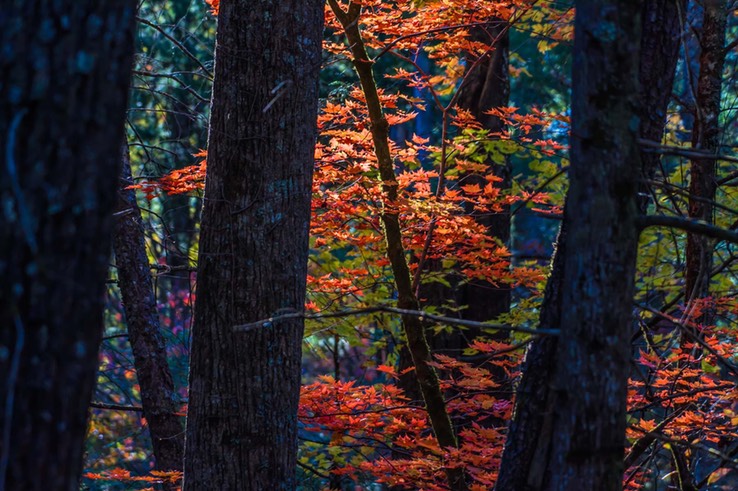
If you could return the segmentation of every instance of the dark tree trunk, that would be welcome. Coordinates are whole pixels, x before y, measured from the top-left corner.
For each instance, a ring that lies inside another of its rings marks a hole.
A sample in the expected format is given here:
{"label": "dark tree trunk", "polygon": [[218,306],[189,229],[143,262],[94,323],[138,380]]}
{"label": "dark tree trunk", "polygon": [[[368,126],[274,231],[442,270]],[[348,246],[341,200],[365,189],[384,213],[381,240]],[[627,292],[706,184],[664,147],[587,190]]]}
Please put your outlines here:
{"label": "dark tree trunk", "polygon": [[205,197],[203,208],[190,378],[190,392],[185,455],[185,490],[291,490],[296,488],[297,415],[303,321],[289,320],[265,324],[246,332],[235,332],[233,327],[270,317],[281,311],[303,311],[305,297],[313,156],[315,140],[324,3],[316,0],[222,0],[220,4]]}
{"label": "dark tree trunk", "polygon": [[[489,110],[507,106],[509,101],[510,84],[509,75],[509,39],[507,22],[494,18],[486,25],[475,29],[472,34],[475,41],[487,44],[492,51],[481,59],[469,55],[466,60],[467,70],[458,97],[458,106],[469,111],[494,140],[507,128],[498,117],[486,114]],[[442,307],[453,299],[457,305],[466,307],[458,315],[464,319],[484,322],[494,320],[502,314],[509,312],[511,299],[511,290],[509,285],[502,284],[498,286],[486,281],[476,280],[459,283],[460,273],[452,271],[447,277],[450,287],[437,282],[421,286],[420,295],[426,305]],[[482,334],[481,330],[452,328],[452,331],[428,332],[428,338],[432,352],[460,358],[470,342]],[[481,214],[475,213],[473,203],[468,203],[466,212],[486,228],[488,238],[509,246],[511,218],[509,206],[504,206],[501,212],[495,214],[485,213]],[[487,161],[488,172],[503,179],[497,185],[507,191],[511,185],[511,170],[509,161],[506,157],[503,162]],[[476,184],[483,188],[488,182],[483,174],[468,174],[463,176],[463,184]],[[409,372],[399,379],[405,392],[412,394],[408,388],[416,385],[414,372]],[[504,370],[491,368],[495,379],[503,388],[506,377]],[[442,267],[439,260],[429,262],[429,270],[440,271]],[[493,418],[485,420],[484,424],[489,426],[502,425],[502,421]],[[501,340],[507,337],[507,333],[500,333],[496,337]],[[466,425],[469,421],[460,421],[457,426]],[[504,398],[509,395],[492,394]]]}
{"label": "dark tree trunk", "polygon": [[[497,117],[485,113],[489,110],[507,106],[509,102],[510,85],[509,74],[509,39],[507,23],[495,18],[487,27],[478,29],[473,33],[477,41],[486,43],[494,48],[490,55],[477,64],[476,68],[468,72],[458,100],[459,107],[470,110],[473,116],[492,134],[505,132],[505,124]],[[480,281],[473,281],[461,287],[459,303],[468,307],[461,314],[469,320],[489,321],[510,310],[511,290],[508,285],[495,286],[489,283]],[[477,215],[475,219],[486,227],[488,235],[509,246],[511,219],[509,206],[504,206],[501,213]],[[505,158],[504,162],[489,162],[491,173],[503,179],[497,186],[507,191],[511,186],[511,168],[509,160]],[[484,176],[465,176],[464,184],[478,184],[483,187],[487,182]],[[467,333],[468,338],[473,338],[476,333]],[[473,63],[478,60],[468,59],[467,64]]]}
{"label": "dark tree trunk", "polygon": [[[505,131],[505,126],[500,119],[485,113],[491,109],[507,106],[509,101],[509,39],[506,22],[495,19],[487,25],[473,30],[474,41],[490,44],[491,52],[481,60],[470,56],[467,60],[467,71],[458,98],[458,106],[468,110],[492,135]],[[479,321],[491,321],[510,310],[511,290],[508,285],[496,286],[488,282],[476,280],[459,285],[460,273],[452,271],[447,277],[450,287],[437,282],[420,286],[419,296],[422,304],[441,308],[451,301],[467,307],[457,315],[464,319]],[[454,329],[437,333],[428,330],[428,341],[432,351],[456,357],[460,357],[471,341],[481,334],[478,329]],[[475,218],[486,227],[489,236],[509,246],[510,236],[510,209],[507,205],[499,214],[481,214]],[[499,185],[504,189],[509,189],[511,173],[507,158],[503,163],[489,162],[490,172],[504,179]],[[401,376],[399,385],[412,399],[420,399],[415,373],[411,371]],[[464,184],[478,184],[482,187],[488,183],[482,174],[464,175]],[[408,349],[401,349],[400,354],[400,372],[413,365]],[[436,272],[441,270],[441,260],[430,260],[427,269]],[[474,215],[473,206],[469,206],[467,212]]]}
{"label": "dark tree trunk", "polygon": [[[703,7],[703,17],[700,41],[701,51],[695,110],[695,122],[692,134],[692,147],[706,153],[719,153],[719,122],[722,75],[725,59],[725,37],[727,14],[726,2],[722,0],[705,0]],[[689,302],[709,296],[709,283],[712,266],[713,240],[703,235],[688,234],[686,253],[686,272],[685,299]],[[689,189],[689,217],[709,223],[713,223],[713,209],[712,202],[715,198],[716,184],[715,176],[716,160],[708,159],[693,159],[690,169],[691,174]],[[711,316],[706,312],[696,321],[709,323]]]}
{"label": "dark tree trunk", "polygon": [[637,188],[641,168],[637,142],[639,130],[639,53],[641,36],[640,3],[626,0],[576,1],[575,37],[573,69],[570,185],[564,217],[567,234],[559,299],[561,335],[557,347],[552,409],[554,433],[542,473],[551,477],[542,484],[544,490],[608,491],[622,489],[627,387],[630,362],[630,330],[638,236]]}
{"label": "dark tree trunk", "polygon": [[[501,463],[499,477],[495,487],[495,491],[517,491],[540,490],[548,477],[545,467],[548,458],[550,441],[553,437],[553,396],[551,376],[555,366],[558,341],[555,337],[546,336],[538,339],[532,343],[526,354],[522,369],[523,375],[516,391],[515,413],[510,425]],[[540,318],[540,328],[555,329],[561,326],[560,293],[562,291],[563,273],[568,224],[564,223],[559,233],[553,258],[552,271],[546,285]]]}
{"label": "dark tree trunk", "polygon": [[125,112],[133,52],[133,33],[136,3],[129,0],[43,0],[35,2],[5,1],[0,16],[0,144],[3,159],[0,168],[0,348],[0,490],[77,490],[82,461],[87,413],[96,372],[98,348],[102,333],[103,293],[110,251],[110,236]]}
{"label": "dark tree trunk", "polygon": [[[642,20],[642,34],[640,64],[640,136],[644,139],[661,143],[664,131],[669,102],[672,96],[682,30],[681,23],[687,7],[687,0],[650,0],[643,3]],[[642,176],[646,180],[653,179],[660,165],[661,154],[655,152],[641,151]],[[644,183],[640,186],[639,206],[641,213],[646,213],[651,197],[648,184]]]}
{"label": "dark tree trunk", "polygon": [[[458,97],[458,106],[469,111],[494,138],[506,129],[504,123],[497,117],[487,114],[489,110],[507,106],[509,101],[509,39],[506,22],[495,19],[486,26],[478,28],[472,33],[476,42],[489,44],[493,51],[480,60],[472,57],[467,58],[468,71]],[[511,291],[508,285],[496,286],[487,282],[475,280],[465,284],[452,286],[457,290],[456,294],[437,282],[424,288],[422,294],[428,303],[439,306],[454,296],[458,304],[468,307],[460,313],[466,320],[489,321],[510,310]],[[475,219],[486,227],[488,235],[509,246],[511,217],[509,206],[505,206],[500,213],[475,215]],[[451,333],[442,333],[432,337],[431,342],[434,351],[448,351],[453,356],[458,356],[461,351],[468,346],[468,341],[479,335],[479,331],[467,330],[463,331],[455,330]],[[504,162],[488,162],[489,172],[503,179],[498,185],[503,189],[509,189],[511,182],[511,168],[506,158]],[[464,175],[464,184],[477,184],[483,187],[488,182],[482,174]],[[473,207],[469,206],[467,212],[474,215]],[[439,268],[439,264],[429,266]],[[451,277],[452,285],[456,282]]]}
{"label": "dark tree trunk", "polygon": [[139,383],[143,413],[147,420],[157,469],[163,471],[182,470],[184,446],[184,429],[181,418],[177,414],[180,404],[177,397],[167,359],[165,341],[161,331],[145,243],[141,213],[136,201],[135,192],[126,188],[133,184],[127,145],[123,150],[123,165],[113,241],[120,290],[124,307],[129,341],[132,349],[137,377]]}
{"label": "dark tree trunk", "polygon": [[[553,382],[551,376],[557,361],[558,339],[547,337],[534,341],[526,355],[521,382],[517,390],[516,410],[509,429],[496,491],[539,490],[550,477],[542,467],[547,460],[550,452],[549,442],[553,431]],[[641,84],[640,100],[641,116],[640,137],[660,141],[662,137],[678,54],[681,27],[679,22],[680,8],[684,8],[684,0],[677,2],[666,0],[643,3],[642,18],[643,36],[641,42],[640,71],[639,76]],[[542,307],[540,325],[544,328],[555,328],[561,325],[561,303],[559,296],[562,287],[568,224],[564,223],[560,232],[551,274],[547,286]],[[659,156],[642,152],[641,175],[649,177],[653,176],[659,164]],[[639,208],[644,213],[649,200],[644,198],[648,188],[642,185]]]}

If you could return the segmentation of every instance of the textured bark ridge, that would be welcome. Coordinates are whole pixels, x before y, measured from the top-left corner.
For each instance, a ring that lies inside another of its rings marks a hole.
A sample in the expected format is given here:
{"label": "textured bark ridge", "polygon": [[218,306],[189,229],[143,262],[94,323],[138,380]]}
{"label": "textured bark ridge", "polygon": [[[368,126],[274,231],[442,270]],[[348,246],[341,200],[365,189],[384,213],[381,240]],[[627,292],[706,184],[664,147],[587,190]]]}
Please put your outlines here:
{"label": "textured bark ridge", "polygon": [[281,311],[303,311],[305,297],[311,193],[324,4],[317,0],[221,0],[219,9],[215,72],[208,151],[208,168],[202,218],[190,378],[190,394],[185,455],[185,490],[293,490],[296,486],[297,418],[303,321],[298,319],[279,321],[248,332],[234,332],[233,327],[273,316]]}
{"label": "textured bark ridge", "polygon": [[120,157],[120,148],[133,53],[133,36],[136,2],[131,0],[79,0],[26,2],[14,0],[4,3],[0,21],[0,153],[0,314],[0,490],[77,490],[81,468],[88,407],[96,373],[98,347],[101,340],[104,281],[107,276],[112,218]]}
{"label": "textured bark ridge", "polygon": [[129,341],[132,349],[135,367],[140,389],[143,411],[151,437],[156,469],[164,471],[183,470],[184,432],[183,420],[177,414],[180,404],[177,399],[172,377],[167,361],[165,341],[161,332],[148,258],[146,252],[141,214],[136,201],[135,192],[127,187],[133,184],[127,145],[122,152],[123,163],[113,243],[120,290],[124,307]]}
{"label": "textured bark ridge", "polygon": [[[672,94],[682,30],[680,17],[686,12],[687,4],[686,0],[652,0],[643,3],[642,20],[642,34],[640,64],[640,136],[647,140],[660,143],[663,137],[668,106]],[[652,179],[659,168],[661,155],[655,152],[641,151],[642,177],[647,181]],[[639,206],[642,213],[646,213],[651,197],[648,184],[642,182],[639,194]]]}
{"label": "textured bark ridge", "polygon": [[[695,122],[692,135],[692,147],[706,153],[719,153],[719,137],[720,131],[719,120],[722,77],[725,60],[725,40],[727,13],[726,1],[721,0],[708,0],[704,2],[702,28],[700,38],[701,54],[695,106]],[[709,296],[709,287],[714,241],[706,236],[690,233],[687,238],[685,299],[689,302]],[[713,223],[713,209],[712,202],[715,198],[716,186],[716,159],[694,159],[690,165],[689,206],[689,217],[709,223]],[[700,322],[711,323],[709,311],[696,320]]]}

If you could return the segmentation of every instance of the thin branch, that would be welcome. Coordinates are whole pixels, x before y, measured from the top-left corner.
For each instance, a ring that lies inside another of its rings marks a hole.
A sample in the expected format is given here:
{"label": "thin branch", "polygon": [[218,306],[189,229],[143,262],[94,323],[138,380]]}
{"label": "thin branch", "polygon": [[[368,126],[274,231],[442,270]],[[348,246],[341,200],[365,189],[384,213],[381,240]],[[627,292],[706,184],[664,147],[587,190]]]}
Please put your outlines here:
{"label": "thin branch", "polygon": [[724,155],[687,148],[676,146],[663,145],[657,142],[651,140],[639,138],[638,143],[642,146],[653,149],[653,153],[659,153],[669,155],[673,155],[685,157],[692,159],[716,160],[738,163],[738,157]]}
{"label": "thin branch", "polygon": [[515,215],[537,196],[543,192],[543,190],[560,177],[568,172],[569,168],[567,165],[567,167],[563,167],[553,175],[547,179],[541,184],[528,196],[522,201],[510,212],[511,216]]}
{"label": "thin branch", "polygon": [[730,230],[712,225],[704,221],[694,219],[662,215],[650,215],[646,216],[641,216],[638,220],[638,224],[641,229],[652,226],[668,227],[677,228],[689,232],[706,236],[722,241],[738,244],[738,233]]}
{"label": "thin branch", "polygon": [[175,271],[182,271],[195,272],[197,271],[197,267],[186,265],[178,265],[154,264],[150,264],[150,269],[155,270],[159,272],[158,274],[164,274]]}
{"label": "thin branch", "polygon": [[686,197],[692,200],[707,204],[713,207],[721,209],[734,215],[738,215],[738,210],[724,205],[713,199],[705,198],[700,196],[696,196],[688,190],[677,185],[656,180],[643,180],[646,184],[663,188],[671,199],[671,192]]}
{"label": "thin branch", "polygon": [[727,53],[731,51],[737,46],[738,46],[738,38],[736,38],[734,39],[724,47],[724,51]]}
{"label": "thin branch", "polygon": [[718,186],[729,185],[733,186],[735,184],[731,184],[731,182],[738,178],[738,171],[734,171],[723,178],[717,180],[716,183]]}
{"label": "thin branch", "polygon": [[420,310],[414,310],[404,309],[387,306],[375,306],[365,308],[326,313],[309,314],[295,311],[283,313],[278,313],[272,317],[249,323],[233,326],[232,330],[236,332],[248,332],[256,329],[273,327],[274,323],[284,320],[295,319],[313,320],[363,315],[381,312],[419,318],[422,321],[428,321],[441,324],[445,324],[478,329],[491,329],[504,331],[528,333],[529,334],[558,336],[560,331],[556,329],[541,329],[513,326],[505,324],[472,321],[459,319],[433,314]]}
{"label": "thin branch", "polygon": [[143,412],[143,408],[138,406],[121,405],[117,404],[111,404],[96,402],[91,402],[90,405],[91,408],[98,409],[116,411]]}
{"label": "thin branch", "polygon": [[679,491],[697,491],[694,482],[694,475],[690,472],[687,458],[684,452],[680,449],[678,445],[669,445],[669,449],[671,453],[673,464],[678,481],[678,487]]}
{"label": "thin branch", "polygon": [[131,74],[143,77],[160,78],[164,78],[172,80],[176,82],[185,90],[202,102],[207,103],[210,102],[198,93],[180,78],[174,74],[170,73],[160,73],[148,71],[137,70],[133,70]]}
{"label": "thin branch", "polygon": [[[653,438],[662,442],[688,448],[699,450],[707,453],[722,460],[732,468],[738,470],[738,461],[726,454],[714,448],[698,443],[691,443],[687,441],[672,438],[659,434],[652,434]],[[645,434],[649,434],[649,432],[637,426],[631,425],[630,428],[635,431]]]}
{"label": "thin branch", "polygon": [[374,62],[391,50],[395,45],[404,40],[429,34],[433,34],[458,29],[477,27],[484,27],[488,26],[492,27],[492,25],[505,23],[505,21],[499,21],[495,22],[479,22],[438,27],[421,31],[403,35],[391,41],[373,58]]}
{"label": "thin branch", "polygon": [[344,412],[322,413],[318,413],[311,416],[301,416],[301,420],[310,419],[316,419],[328,417],[343,416],[355,416],[367,414],[380,414],[399,410],[408,409],[420,411],[424,411],[424,408],[416,405],[403,405],[399,406],[395,406],[378,409]]}
{"label": "thin branch", "polygon": [[727,383],[709,387],[702,387],[687,391],[679,392],[675,392],[668,396],[654,400],[646,404],[628,410],[628,413],[631,414],[645,411],[666,402],[681,398],[689,397],[704,393],[728,389],[736,387],[734,383]]}
{"label": "thin branch", "polygon": [[193,55],[185,46],[168,33],[161,27],[141,17],[137,17],[137,21],[158,31],[178,48],[189,58],[199,66],[211,81],[213,79],[213,75],[198,58]]}
{"label": "thin branch", "polygon": [[298,460],[297,465],[308,471],[313,474],[324,479],[329,479],[332,477],[331,476],[320,471],[308,465],[303,463]]}
{"label": "thin branch", "polygon": [[129,336],[128,333],[119,333],[121,334],[116,334],[103,337],[102,340],[103,341],[114,340],[112,339],[126,338]]}
{"label": "thin branch", "polygon": [[[709,480],[712,475],[712,471],[711,473],[706,474],[706,476],[696,485],[697,489],[701,489],[707,484]],[[732,458],[738,455],[738,446],[729,452],[726,456]],[[725,465],[726,461],[721,459],[719,466],[714,470],[718,470]]]}
{"label": "thin branch", "polygon": [[664,419],[652,430],[645,434],[632,445],[629,453],[625,456],[624,463],[624,467],[627,471],[635,462],[650,446],[656,439],[656,435],[660,435],[668,424],[685,410],[685,408],[680,408]]}
{"label": "thin branch", "polygon": [[703,340],[694,331],[696,326],[690,326],[677,320],[670,316],[663,313],[656,309],[654,309],[647,305],[636,303],[637,307],[670,322],[681,329],[684,334],[708,352],[716,357],[717,361],[723,365],[726,369],[736,376],[738,376],[738,369],[735,365],[720,354],[711,346]]}

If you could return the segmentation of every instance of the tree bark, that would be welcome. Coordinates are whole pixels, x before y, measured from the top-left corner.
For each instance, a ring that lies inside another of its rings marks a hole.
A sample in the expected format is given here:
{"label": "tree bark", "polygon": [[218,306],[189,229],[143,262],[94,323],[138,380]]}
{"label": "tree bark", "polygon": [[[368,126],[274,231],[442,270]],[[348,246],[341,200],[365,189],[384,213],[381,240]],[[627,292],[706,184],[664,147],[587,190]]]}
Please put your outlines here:
{"label": "tree bark", "polygon": [[630,363],[630,329],[639,228],[637,199],[638,177],[641,167],[637,142],[639,134],[639,53],[641,36],[640,3],[623,0],[576,1],[575,37],[573,68],[570,186],[564,216],[567,231],[562,283],[559,295],[561,336],[557,347],[552,409],[554,433],[542,472],[551,477],[542,484],[545,490],[605,491],[622,489],[623,463],[625,438],[627,385]]}
{"label": "tree bark", "polygon": [[[727,14],[726,2],[722,0],[705,0],[703,7],[703,17],[700,41],[701,50],[699,75],[697,85],[695,119],[692,135],[692,148],[709,153],[719,153],[719,144],[720,128],[719,123],[722,76],[725,59],[725,38]],[[703,235],[689,233],[687,237],[685,297],[688,303],[709,296],[709,283],[712,266],[713,240]],[[689,201],[689,218],[701,220],[709,224],[713,223],[713,207],[711,202],[715,200],[716,182],[716,159],[696,159],[691,162],[690,170]],[[705,312],[696,321],[710,324],[712,316]]]}
{"label": "tree bark", "polygon": [[[515,412],[510,424],[501,462],[499,477],[495,487],[495,491],[528,491],[539,490],[549,477],[545,467],[549,454],[549,447],[553,434],[553,394],[551,378],[556,362],[558,339],[552,336],[543,336],[533,342],[526,353],[522,368],[522,376],[516,391]],[[553,257],[551,274],[547,282],[541,311],[539,327],[544,329],[559,328],[561,324],[561,310],[560,293],[563,287],[563,272],[568,224],[562,223]]]}
{"label": "tree bark", "polygon": [[[643,3],[642,20],[642,34],[640,64],[640,101],[639,105],[641,113],[640,134],[641,138],[660,143],[663,138],[668,106],[672,96],[682,30],[681,23],[687,7],[687,0],[651,0]],[[642,176],[645,181],[651,181],[660,166],[661,153],[641,151]],[[651,197],[648,186],[645,182],[641,187],[639,197],[639,206],[641,213],[646,214]]]}
{"label": "tree bark", "polygon": [[222,0],[219,8],[215,74],[208,152],[208,167],[202,218],[190,376],[190,390],[185,457],[184,490],[292,490],[296,488],[297,417],[303,320],[297,319],[278,321],[247,332],[235,333],[233,327],[273,316],[280,311],[303,311],[305,298],[312,177],[322,40],[323,4],[316,0]]}
{"label": "tree bark", "polygon": [[[517,390],[515,413],[509,429],[496,491],[539,490],[550,477],[540,462],[546,462],[550,453],[548,443],[554,430],[553,415],[554,406],[552,373],[557,361],[558,339],[551,337],[542,337],[531,344],[524,361],[522,378]],[[643,2],[641,52],[639,69],[641,121],[640,137],[661,141],[678,55],[681,28],[679,16],[685,6],[683,1],[665,1]],[[540,324],[541,328],[558,328],[561,324],[561,309],[560,292],[563,286],[563,273],[566,254],[568,225],[564,221],[558,240],[551,273],[544,296]],[[659,164],[659,156],[641,151],[641,176],[653,176]],[[647,188],[643,185],[638,205],[644,213],[648,205]]]}
{"label": "tree bark", "polygon": [[0,19],[0,138],[3,159],[0,168],[0,327],[0,488],[10,490],[77,490],[82,461],[88,407],[95,379],[98,349],[102,334],[103,291],[108,268],[111,225],[120,158],[119,152],[133,56],[133,36],[136,2],[128,0],[43,0],[35,2],[5,1]]}
{"label": "tree bark", "polygon": [[167,359],[165,341],[160,329],[160,324],[146,249],[140,210],[137,204],[134,190],[127,188],[133,184],[128,148],[124,146],[122,157],[123,165],[113,242],[120,291],[124,307],[129,340],[132,350],[140,391],[143,414],[147,421],[151,437],[156,469],[164,471],[183,470],[184,430],[181,418],[176,414],[179,410],[179,403]]}

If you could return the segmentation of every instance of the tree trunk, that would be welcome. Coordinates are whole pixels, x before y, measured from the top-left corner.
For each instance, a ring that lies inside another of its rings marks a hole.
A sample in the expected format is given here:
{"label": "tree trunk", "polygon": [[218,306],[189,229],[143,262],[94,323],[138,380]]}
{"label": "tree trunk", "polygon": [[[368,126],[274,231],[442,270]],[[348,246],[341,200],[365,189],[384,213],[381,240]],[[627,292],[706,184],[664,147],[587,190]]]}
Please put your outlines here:
{"label": "tree trunk", "polygon": [[[467,70],[458,97],[458,106],[469,111],[490,135],[494,139],[506,129],[505,124],[497,117],[485,113],[489,110],[507,106],[509,102],[510,83],[509,78],[509,39],[507,23],[499,19],[492,19],[487,25],[473,29],[472,34],[475,41],[487,44],[492,51],[481,60],[471,56],[466,58]],[[463,319],[483,322],[495,320],[500,315],[509,312],[511,300],[511,287],[505,284],[497,286],[487,281],[475,280],[460,283],[461,273],[452,270],[447,276],[450,287],[437,282],[420,286],[420,296],[424,304],[443,308],[452,298],[457,305],[467,307],[458,314]],[[480,329],[462,329],[455,327],[451,331],[427,332],[431,351],[461,359],[464,351],[474,339],[483,334]],[[509,205],[505,205],[500,213],[476,213],[472,202],[468,202],[465,211],[486,228],[487,236],[509,247],[511,219]],[[511,186],[511,165],[506,157],[503,162],[487,161],[488,173],[503,179],[497,185],[507,191]],[[460,179],[467,185],[478,184],[482,189],[488,182],[483,174],[466,174]],[[506,391],[510,388],[504,382],[509,382],[504,370],[490,367],[493,371],[492,376]],[[405,393],[413,394],[406,387],[416,384],[412,370],[400,378]],[[440,260],[428,261],[428,269],[439,272],[442,268]],[[505,423],[495,418],[488,418],[482,424],[486,426],[499,426]],[[494,337],[501,340],[508,338],[508,333],[501,332]],[[457,428],[467,425],[469,421],[456,421]],[[498,392],[490,395],[502,398],[510,396]],[[401,365],[408,365],[407,361],[401,360]],[[401,356],[407,356],[405,351],[401,351]]]}
{"label": "tree trunk", "polygon": [[167,361],[165,341],[160,330],[159,318],[146,249],[141,214],[136,201],[135,192],[127,187],[133,184],[128,148],[124,145],[122,175],[113,241],[120,290],[124,307],[129,341],[132,349],[143,409],[151,437],[156,468],[163,471],[182,470],[184,445],[184,427],[177,413],[180,405]]}
{"label": "tree trunk", "polygon": [[[725,37],[727,14],[727,8],[724,0],[705,0],[703,8],[703,17],[700,41],[701,50],[695,112],[695,122],[692,134],[692,145],[694,149],[707,153],[719,154],[719,122],[722,75],[725,59]],[[709,283],[712,264],[713,240],[703,235],[690,233],[687,237],[685,298],[689,304],[695,300],[709,296]],[[716,184],[715,176],[716,168],[716,160],[708,159],[694,159],[690,166],[691,173],[689,189],[689,217],[709,223],[713,223],[713,209],[712,202],[715,198]],[[710,323],[712,316],[707,311],[695,319],[697,322]]]}
{"label": "tree trunk", "polygon": [[559,294],[561,336],[557,347],[553,397],[553,436],[542,474],[550,476],[542,485],[545,490],[605,491],[622,489],[623,463],[625,438],[627,385],[630,363],[630,330],[638,236],[637,220],[639,213],[637,202],[638,177],[641,170],[638,145],[639,68],[638,63],[641,36],[640,3],[626,0],[576,1],[575,37],[573,69],[570,185],[564,217],[567,232],[561,288]]}
{"label": "tree trunk", "polygon": [[[499,118],[485,113],[489,110],[507,106],[509,101],[509,39],[506,22],[495,19],[486,26],[475,29],[473,33],[475,41],[489,44],[493,51],[481,61],[469,56],[467,60],[468,70],[458,98],[458,106],[469,111],[492,135],[505,131],[505,125]],[[488,282],[476,280],[460,285],[451,277],[452,288],[446,287],[439,283],[435,283],[421,287],[421,296],[428,305],[441,306],[451,298],[455,298],[457,304],[467,306],[460,314],[463,319],[479,321],[490,321],[509,311],[512,291],[508,285],[496,286]],[[451,356],[458,356],[468,346],[469,342],[480,334],[478,330],[455,330],[449,333],[443,332],[430,337],[431,346],[434,352],[446,352]],[[486,227],[488,235],[509,246],[511,218],[509,206],[505,206],[502,212],[494,214],[486,213],[474,218]],[[499,185],[502,189],[509,189],[511,184],[511,172],[509,161],[500,162],[488,162],[489,172],[503,179]],[[462,177],[465,184],[477,184],[483,187],[488,182],[483,175],[475,174]],[[440,266],[437,261],[429,261],[429,268],[437,270]],[[473,206],[466,211],[474,216]]]}
{"label": "tree trunk", "polygon": [[[547,443],[553,433],[553,384],[551,376],[557,361],[558,340],[550,337],[543,337],[533,343],[526,354],[521,381],[518,388],[515,413],[509,429],[496,491],[539,490],[550,477],[541,467],[548,457],[550,450]],[[667,109],[676,67],[681,29],[679,20],[680,8],[684,8],[684,1],[664,1],[643,2],[642,19],[643,36],[641,42],[640,70],[639,77],[641,84],[640,98],[641,118],[640,137],[660,141],[663,133]],[[568,224],[564,223],[559,236],[557,249],[553,261],[552,272],[547,285],[541,312],[540,327],[545,328],[555,328],[561,325],[561,303],[559,297],[562,287]],[[659,164],[659,157],[641,151],[641,176],[653,176]],[[645,212],[649,201],[643,197],[647,192],[647,187],[643,186],[638,204],[641,211]]]}
{"label": "tree trunk", "polygon": [[[473,33],[476,41],[489,43],[494,49],[491,54],[468,73],[466,83],[462,86],[458,101],[459,107],[470,110],[473,116],[492,134],[505,132],[505,124],[496,116],[485,114],[489,110],[507,106],[509,102],[510,85],[509,76],[509,37],[507,23],[495,18],[483,29],[479,28]],[[511,299],[511,288],[507,285],[495,286],[487,282],[473,281],[461,287],[460,304],[469,306],[462,313],[463,317],[470,320],[490,321],[509,311]],[[507,204],[500,213],[493,214],[487,213],[474,218],[486,227],[488,235],[509,246],[511,221],[510,208]],[[511,168],[509,159],[505,158],[503,163],[489,162],[491,173],[503,180],[497,185],[507,191],[511,186]],[[478,184],[483,188],[487,182],[483,175],[464,177],[464,184]],[[468,333],[468,338],[473,338],[476,333]],[[467,60],[468,65],[476,60]]]}
{"label": "tree trunk", "polygon": [[293,490],[296,486],[297,418],[303,321],[297,319],[268,323],[246,332],[235,332],[234,327],[274,316],[279,311],[303,311],[305,298],[313,157],[315,140],[324,4],[316,0],[222,0],[219,8],[215,74],[208,152],[208,168],[202,218],[190,376],[190,392],[185,455],[185,490]]}
{"label": "tree trunk", "polygon": [[[640,131],[641,138],[659,143],[662,141],[666,120],[667,112],[673,89],[682,30],[681,23],[687,7],[687,0],[651,0],[643,3],[642,20],[642,34],[640,64],[640,112],[641,116]],[[642,150],[641,155],[642,176],[646,180],[652,180],[660,166],[661,154]],[[644,183],[640,187],[639,206],[641,213],[646,213],[651,197],[648,184]]]}
{"label": "tree trunk", "polygon": [[[558,339],[551,336],[543,336],[532,343],[526,354],[522,369],[522,377],[516,392],[515,413],[508,429],[508,434],[501,462],[499,477],[495,487],[495,491],[527,491],[540,490],[548,476],[543,466],[547,463],[550,442],[553,436],[553,396],[551,376],[555,366]],[[561,325],[561,310],[560,293],[563,287],[563,270],[567,237],[567,224],[563,223],[557,239],[557,245],[554,252],[551,274],[547,282],[541,311],[539,328],[554,329]]]}
{"label": "tree trunk", "polygon": [[0,476],[0,488],[10,490],[77,490],[82,463],[87,413],[96,373],[98,349],[102,333],[103,291],[108,268],[112,219],[120,157],[119,153],[133,54],[133,34],[136,3],[128,0],[41,0],[36,2],[6,1],[0,19],[0,145],[3,154],[0,169],[0,279]]}

